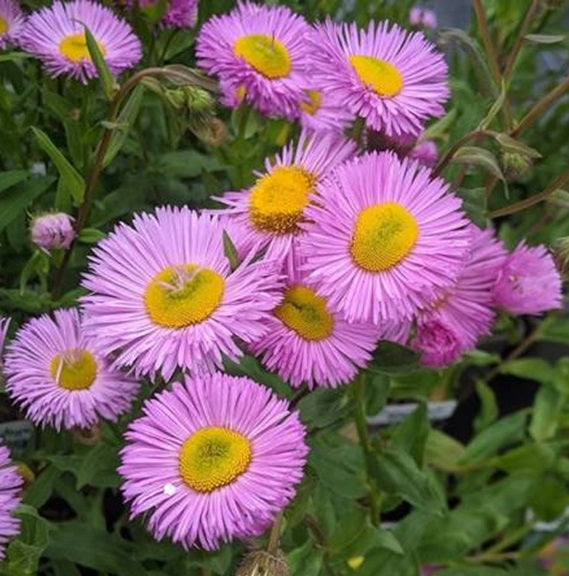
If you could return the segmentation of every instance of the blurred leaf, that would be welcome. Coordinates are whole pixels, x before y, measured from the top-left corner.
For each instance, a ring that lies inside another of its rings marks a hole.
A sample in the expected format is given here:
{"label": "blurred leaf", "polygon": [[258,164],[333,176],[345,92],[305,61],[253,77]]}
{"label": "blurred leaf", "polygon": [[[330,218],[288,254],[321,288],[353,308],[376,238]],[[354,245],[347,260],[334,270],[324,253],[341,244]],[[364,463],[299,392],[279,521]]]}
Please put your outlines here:
{"label": "blurred leaf", "polygon": [[[90,484],[102,487],[118,487],[120,481],[116,473],[116,470],[120,464],[117,449],[103,442],[98,442],[83,458],[77,474],[77,491]],[[101,484],[101,476],[106,480]]]}
{"label": "blurred leaf", "polygon": [[520,411],[503,418],[485,429],[477,435],[473,439],[466,448],[463,456],[460,461],[460,465],[471,465],[475,463],[480,462],[496,454],[500,449],[523,440],[527,416],[527,411]]}
{"label": "blurred leaf", "polygon": [[504,81],[502,78],[499,95],[495,100],[487,114],[480,123],[478,127],[479,130],[486,130],[490,126],[492,122],[502,109],[506,96],[506,86]]}
{"label": "blurred leaf", "polygon": [[472,146],[464,146],[457,151],[451,160],[451,163],[470,166],[470,165],[480,167],[490,174],[503,182],[507,194],[507,183],[501,169],[498,161],[492,152],[480,147]]}
{"label": "blurred leaf", "polygon": [[232,240],[228,233],[224,229],[223,234],[223,239],[224,253],[229,262],[231,270],[233,271],[237,269],[239,265],[239,256],[236,248],[232,241]]}
{"label": "blurred leaf", "polygon": [[551,365],[545,360],[541,358],[526,358],[517,359],[506,363],[500,368],[500,373],[513,375],[521,378],[534,380],[541,383],[545,383],[550,382],[554,379],[555,371]]}
{"label": "blurred leaf", "polygon": [[369,371],[390,376],[406,374],[411,372],[419,367],[419,363],[420,355],[401,345],[388,341],[380,341],[374,353],[372,363],[368,367]]}
{"label": "blurred leaf", "polygon": [[29,178],[30,174],[28,171],[22,170],[13,170],[13,171],[0,172],[0,193],[1,193],[7,190]]}
{"label": "blurred leaf", "polygon": [[493,460],[493,465],[497,468],[509,472],[538,470],[544,472],[552,467],[556,456],[555,451],[550,447],[545,444],[539,443],[537,444],[530,444],[524,445],[509,451]]}
{"label": "blurred leaf", "polygon": [[476,390],[480,403],[480,410],[475,419],[474,425],[476,432],[479,432],[490,425],[498,418],[499,412],[495,394],[493,390],[489,387],[487,383],[482,380],[478,380],[476,383]]}
{"label": "blurred leaf", "polygon": [[97,41],[87,26],[84,26],[84,30],[87,47],[92,61],[97,71],[97,74],[107,100],[110,101],[113,99],[115,82],[111,73],[107,65],[103,54]]}
{"label": "blurred leaf", "polygon": [[375,416],[383,409],[387,402],[390,390],[390,380],[387,376],[379,374],[373,374],[366,378],[365,391],[365,400],[366,416]]}
{"label": "blurred leaf", "polygon": [[422,466],[427,439],[429,431],[429,423],[426,403],[420,403],[414,412],[409,415],[405,420],[394,428],[390,443],[390,449],[407,453],[414,459],[418,466]]}
{"label": "blurred leaf", "polygon": [[552,438],[555,434],[559,426],[559,417],[562,411],[566,398],[559,390],[552,385],[542,385],[536,396],[534,403],[533,413],[529,430],[531,437],[538,441],[542,441]]}
{"label": "blurred leaf", "polygon": [[100,230],[93,228],[83,228],[79,234],[77,238],[79,242],[86,244],[94,244],[100,241],[106,237],[106,234]]}
{"label": "blurred leaf", "polygon": [[[530,506],[541,521],[551,522],[561,518],[569,506],[569,493],[567,490],[567,486],[552,475],[545,475],[540,484],[540,488],[535,494],[530,502]],[[536,468],[540,463],[536,462]]]}
{"label": "blurred leaf", "polygon": [[422,139],[435,139],[445,134],[454,122],[457,116],[457,109],[453,109],[442,118],[434,122],[426,128],[422,135]]}
{"label": "blurred leaf", "polygon": [[434,514],[441,514],[445,509],[445,503],[430,476],[420,469],[412,457],[405,453],[391,450],[386,450],[377,455],[375,465],[375,476],[379,487],[382,492],[400,497],[416,507]]}
{"label": "blurred leaf", "polygon": [[290,573],[305,576],[320,576],[323,566],[323,551],[315,547],[314,543],[309,540],[302,546],[295,549],[288,554],[288,558]]}
{"label": "blurred leaf", "polygon": [[343,388],[333,389],[317,388],[299,402],[299,407],[301,415],[302,421],[307,424],[310,428],[326,428],[345,419],[352,414],[352,403],[350,398]]}
{"label": "blurred leaf", "polygon": [[35,127],[30,127],[39,145],[46,154],[48,154],[55,165],[62,179],[66,189],[75,201],[77,205],[82,202],[85,188],[85,183],[82,177],[53,143],[45,132]]}

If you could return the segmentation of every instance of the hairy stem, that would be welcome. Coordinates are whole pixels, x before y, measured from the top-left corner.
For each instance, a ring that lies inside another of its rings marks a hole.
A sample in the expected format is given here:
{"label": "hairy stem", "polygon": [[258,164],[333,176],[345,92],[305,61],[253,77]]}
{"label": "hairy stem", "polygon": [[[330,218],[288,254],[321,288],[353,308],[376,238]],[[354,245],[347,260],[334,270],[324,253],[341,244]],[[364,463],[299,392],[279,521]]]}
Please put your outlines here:
{"label": "hairy stem", "polygon": [[281,530],[284,517],[282,510],[276,517],[270,532],[269,539],[267,547],[267,552],[272,555],[276,555],[278,548],[280,537]]}

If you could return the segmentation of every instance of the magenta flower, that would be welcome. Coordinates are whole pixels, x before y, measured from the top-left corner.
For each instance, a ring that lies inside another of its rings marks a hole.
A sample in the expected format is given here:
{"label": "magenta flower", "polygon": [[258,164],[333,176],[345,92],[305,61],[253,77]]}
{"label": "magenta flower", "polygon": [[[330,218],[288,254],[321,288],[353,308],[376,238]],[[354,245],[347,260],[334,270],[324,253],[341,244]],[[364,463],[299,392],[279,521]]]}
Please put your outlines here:
{"label": "magenta flower", "polygon": [[210,550],[231,539],[257,536],[269,526],[273,519],[295,496],[295,487],[301,480],[308,450],[304,440],[305,431],[296,412],[291,412],[286,401],[278,399],[270,390],[246,378],[237,378],[221,374],[214,374],[174,384],[172,390],[163,392],[145,403],[143,416],[132,423],[126,434],[127,443],[121,454],[122,462],[118,472],[125,478],[122,488],[125,499],[131,503],[131,516],[146,515],[149,529],[157,540],[168,537],[187,548],[200,547]]}
{"label": "magenta flower", "polygon": [[265,6],[247,2],[240,2],[231,13],[214,17],[204,24],[198,36],[196,52],[199,66],[219,79],[223,95],[222,102],[229,107],[237,107],[244,100],[264,115],[294,119],[299,116],[299,104],[304,98],[304,74],[306,53],[305,38],[310,28],[303,18],[284,6]]}
{"label": "magenta flower", "polygon": [[21,32],[25,24],[25,16],[18,3],[13,0],[0,0],[0,49],[4,49],[10,44],[18,45]]}
{"label": "magenta flower", "polygon": [[316,386],[333,387],[350,382],[359,370],[368,363],[380,337],[385,338],[392,336],[392,330],[385,329],[381,330],[371,323],[348,323],[341,314],[330,309],[326,299],[320,295],[318,289],[306,282],[306,275],[295,267],[283,291],[283,301],[277,306],[268,322],[268,334],[250,347],[251,352],[259,356],[266,367],[278,373],[280,377],[295,388],[306,382],[311,389]]}
{"label": "magenta flower", "polygon": [[304,97],[299,103],[299,119],[300,125],[304,128],[315,132],[328,131],[342,132],[350,123],[353,118],[349,112],[339,106],[333,95],[308,88],[304,90]]}
{"label": "magenta flower", "polygon": [[[165,28],[179,29],[192,28],[196,25],[198,14],[198,8],[199,0],[167,0],[167,8],[159,24]],[[137,5],[142,9],[157,5],[158,0],[127,0],[127,5],[132,8]]]}
{"label": "magenta flower", "polygon": [[525,243],[521,243],[507,258],[497,278],[494,288],[494,297],[496,306],[503,309],[512,314],[525,314],[536,315],[547,311],[562,308],[562,281],[553,259],[544,246],[528,247]]}
{"label": "magenta flower", "polygon": [[[200,215],[185,208],[164,207],[151,214],[135,215],[132,226],[121,224],[94,249],[89,272],[82,284],[93,293],[82,300],[89,319],[88,329],[106,355],[116,354],[117,365],[132,367],[135,374],[153,375],[159,372],[168,380],[177,368],[199,372],[222,369],[222,355],[236,360],[242,353],[236,341],[254,342],[267,332],[266,320],[280,299],[280,280],[267,260],[250,262],[256,252],[247,255],[239,267],[232,272],[224,252],[223,232],[231,226],[214,216]],[[229,229],[230,238],[236,238]]]}
{"label": "magenta flower", "polygon": [[8,347],[5,361],[6,389],[10,397],[24,409],[28,418],[37,424],[52,426],[57,429],[88,428],[101,419],[114,421],[129,408],[138,391],[138,383],[113,369],[85,335],[85,325],[77,309],[56,310],[52,319],[48,314],[31,320],[20,329]]}
{"label": "magenta flower", "polygon": [[33,54],[42,61],[48,73],[54,76],[69,75],[84,83],[98,75],[88,50],[84,28],[87,27],[93,35],[111,72],[116,75],[138,63],[142,56],[142,45],[128,24],[116,16],[111,10],[100,4],[89,0],[75,0],[64,3],[58,0],[48,7],[44,7],[30,16],[22,34],[21,45],[24,50]]}
{"label": "magenta flower", "polygon": [[18,534],[20,527],[20,521],[13,516],[13,512],[21,504],[20,490],[24,481],[11,461],[9,450],[4,446],[0,444],[0,561],[5,558],[5,548],[10,538]]}
{"label": "magenta flower", "polygon": [[409,15],[409,22],[412,26],[417,27],[421,27],[433,29],[437,28],[438,24],[436,13],[433,11],[420,6],[415,6],[411,8]]}
{"label": "magenta flower", "polygon": [[35,217],[32,221],[31,226],[31,237],[34,244],[41,249],[47,252],[54,249],[68,249],[75,237],[74,219],[66,213],[55,213]]}
{"label": "magenta flower", "polygon": [[308,51],[311,55],[310,77],[315,88],[334,97],[339,107],[347,110],[355,117],[363,117],[368,128],[383,132],[389,136],[403,134],[418,135],[427,119],[444,115],[443,103],[450,97],[447,76],[447,66],[441,53],[420,33],[407,33],[396,25],[391,25],[387,22],[376,23],[371,22],[366,30],[359,30],[355,24],[336,24],[328,21],[316,27],[316,32],[308,37]]}
{"label": "magenta flower", "polygon": [[460,209],[461,201],[448,192],[450,186],[438,178],[433,178],[431,171],[405,159],[401,161],[392,153],[371,153],[341,164],[318,186],[314,201],[305,209],[306,223],[301,225],[306,234],[300,236],[301,255],[305,257],[309,280],[319,285],[319,293],[326,297],[330,306],[343,312],[348,322],[371,321],[377,324],[411,318],[419,308],[451,288],[461,271],[470,245],[470,234],[466,227],[467,222]]}
{"label": "magenta flower", "polygon": [[223,211],[240,229],[240,248],[248,252],[254,244],[267,251],[266,257],[281,262],[288,258],[289,262],[292,257],[294,243],[301,233],[301,227],[311,197],[319,183],[332,169],[356,154],[356,143],[332,132],[313,134],[303,130],[297,144],[291,143],[273,158],[265,159],[265,173],[257,173],[258,178],[252,188],[236,192],[228,192],[218,199],[231,208]]}
{"label": "magenta flower", "polygon": [[416,327],[416,332],[410,343],[410,347],[417,352],[421,353],[421,364],[426,367],[435,368],[442,368],[456,361],[469,347],[459,334],[442,321],[435,317],[426,316],[420,318]]}

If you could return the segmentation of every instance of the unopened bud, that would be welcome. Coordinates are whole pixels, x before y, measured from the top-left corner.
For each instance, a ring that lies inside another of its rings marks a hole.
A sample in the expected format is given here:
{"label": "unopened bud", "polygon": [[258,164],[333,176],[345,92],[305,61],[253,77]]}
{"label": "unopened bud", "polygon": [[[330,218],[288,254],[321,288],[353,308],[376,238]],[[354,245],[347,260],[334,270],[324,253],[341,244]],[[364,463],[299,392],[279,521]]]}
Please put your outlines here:
{"label": "unopened bud", "polygon": [[215,107],[215,100],[212,95],[208,91],[196,86],[185,86],[183,89],[185,93],[187,104],[192,113],[202,113],[210,111]]}
{"label": "unopened bud", "polygon": [[92,427],[85,429],[77,427],[72,429],[72,434],[74,439],[79,443],[88,446],[92,446],[96,444],[101,438],[101,426],[97,421]]}
{"label": "unopened bud", "polygon": [[236,576],[290,576],[289,566],[285,556],[280,550],[274,555],[264,551],[255,551],[248,554],[245,558],[242,564],[236,572]]}
{"label": "unopened bud", "polygon": [[504,151],[501,159],[504,172],[507,178],[514,180],[519,179],[531,169],[532,165],[532,159],[528,156],[520,152]]}
{"label": "unopened bud", "polygon": [[54,249],[68,249],[72,242],[75,236],[75,231],[73,225],[74,218],[65,213],[57,213],[53,214],[46,214],[33,218],[31,225],[31,237],[34,244],[42,250],[47,251]]}
{"label": "unopened bud", "polygon": [[228,131],[224,122],[217,118],[213,118],[209,123],[205,123],[199,126],[192,126],[192,122],[190,122],[190,128],[198,138],[199,138],[206,144],[215,147],[219,146],[224,143],[228,135]]}

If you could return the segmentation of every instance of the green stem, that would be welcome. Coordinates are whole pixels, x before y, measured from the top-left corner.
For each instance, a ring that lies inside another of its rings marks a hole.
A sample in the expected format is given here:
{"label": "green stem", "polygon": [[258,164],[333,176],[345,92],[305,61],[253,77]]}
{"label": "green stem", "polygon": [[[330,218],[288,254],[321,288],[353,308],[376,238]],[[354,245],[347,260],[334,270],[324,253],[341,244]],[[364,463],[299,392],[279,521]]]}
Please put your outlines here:
{"label": "green stem", "polygon": [[361,372],[353,382],[354,418],[359,440],[364,456],[369,493],[370,507],[370,517],[372,525],[378,527],[380,523],[380,512],[381,494],[377,486],[374,476],[374,458],[373,451],[370,444],[365,413],[365,375]]}

